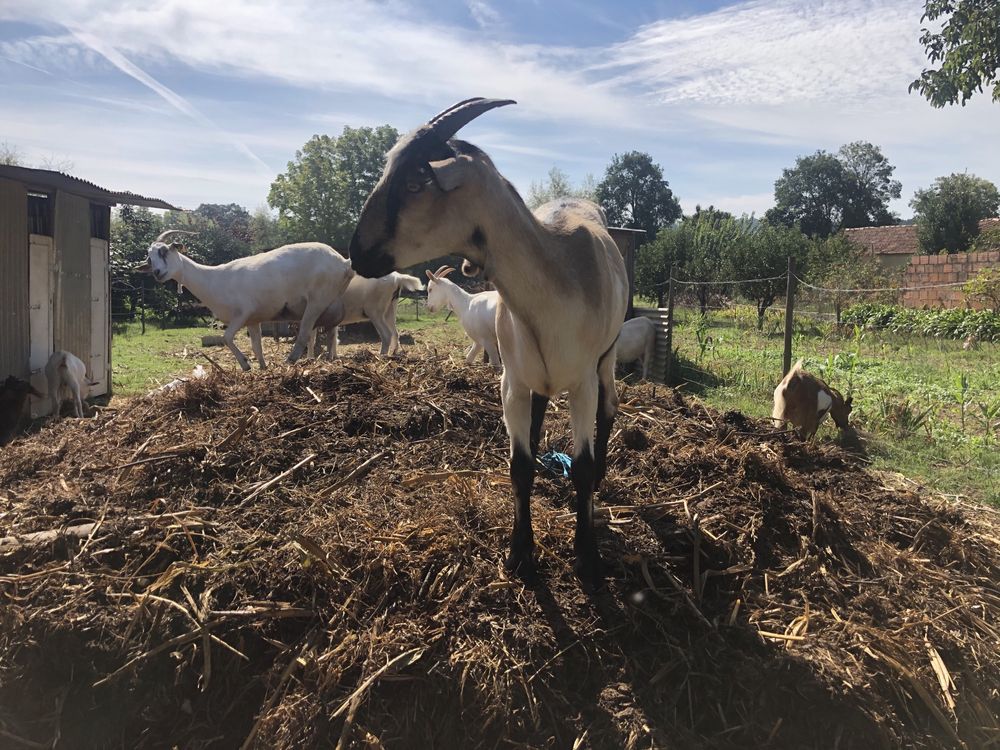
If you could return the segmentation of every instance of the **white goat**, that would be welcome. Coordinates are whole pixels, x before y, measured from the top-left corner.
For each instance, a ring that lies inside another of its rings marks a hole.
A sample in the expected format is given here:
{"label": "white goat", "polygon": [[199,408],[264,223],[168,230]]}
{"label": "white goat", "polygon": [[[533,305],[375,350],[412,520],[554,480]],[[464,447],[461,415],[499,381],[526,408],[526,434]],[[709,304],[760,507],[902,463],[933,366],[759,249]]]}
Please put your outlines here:
{"label": "white goat", "polygon": [[491,366],[498,371],[502,370],[496,331],[496,315],[499,298],[499,293],[495,291],[486,291],[474,294],[470,294],[445,277],[455,269],[443,265],[436,272],[426,271],[429,280],[427,286],[427,311],[435,312],[443,307],[453,311],[457,316],[462,327],[473,342],[466,354],[466,363],[472,365],[483,351],[486,350]]}
{"label": "white goat", "polygon": [[[378,278],[368,278],[354,275],[342,297],[342,304],[334,303],[317,319],[316,328],[326,328],[327,360],[337,357],[337,327],[370,320],[378,333],[381,343],[380,355],[395,355],[399,349],[399,336],[396,324],[396,312],[401,290],[420,291],[425,287],[417,277],[394,272]],[[316,335],[315,329],[310,339],[308,356],[312,357]]]}
{"label": "white goat", "polygon": [[72,399],[74,404],[74,414],[81,419],[84,415],[82,401],[88,397],[90,387],[97,384],[88,378],[84,362],[70,352],[61,350],[53,353],[47,361],[44,370],[48,386],[48,393],[52,406],[52,419],[58,419],[61,414],[61,406],[63,401]]}
{"label": "white goat", "polygon": [[648,368],[653,358],[656,340],[656,325],[648,318],[640,316],[626,321],[622,326],[616,347],[617,351],[616,358],[619,363],[629,364],[638,360],[642,363],[641,376],[643,380],[647,379]]}
{"label": "white goat", "polygon": [[353,274],[349,261],[328,245],[312,242],[292,244],[216,266],[201,265],[184,255],[182,242],[164,243],[170,234],[192,234],[178,230],[167,230],[149,247],[146,262],[136,269],[150,273],[162,284],[170,279],[187,288],[204,304],[209,307],[216,318],[227,324],[224,335],[225,342],[244,370],[250,370],[250,364],[234,342],[235,334],[246,325],[260,369],[266,366],[262,349],[260,323],[275,320],[297,320],[303,322],[287,362],[296,362],[306,350],[312,329],[317,319],[331,306],[339,302]]}
{"label": "white goat", "polygon": [[481,269],[485,279],[494,283],[500,297],[495,325],[504,369],[501,384],[504,419],[511,443],[511,476],[515,499],[514,524],[506,567],[529,578],[534,574],[533,541],[529,501],[541,428],[548,400],[568,390],[574,448],[572,479],[577,495],[576,554],[575,571],[586,589],[595,589],[602,579],[592,511],[592,494],[605,475],[607,445],[617,408],[614,378],[615,345],[627,308],[628,284],[622,256],[607,230],[603,212],[588,200],[564,199],[545,204],[532,213],[483,151],[452,136],[465,124],[490,109],[514,102],[476,98],[457,103],[397,142],[389,154],[383,176],[367,200],[350,246],[353,268],[361,275],[376,276],[448,253],[464,256],[463,272],[469,275]]}

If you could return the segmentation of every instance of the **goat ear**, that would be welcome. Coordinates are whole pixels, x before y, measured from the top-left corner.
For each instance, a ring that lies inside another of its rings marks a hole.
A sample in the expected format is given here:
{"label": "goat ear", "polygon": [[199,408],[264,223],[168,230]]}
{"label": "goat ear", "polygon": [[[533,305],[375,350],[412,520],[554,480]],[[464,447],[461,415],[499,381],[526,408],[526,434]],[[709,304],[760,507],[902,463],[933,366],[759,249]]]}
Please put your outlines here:
{"label": "goat ear", "polygon": [[849,408],[851,408],[853,403],[853,395],[851,395],[846,398],[845,402],[845,406]]}
{"label": "goat ear", "polygon": [[442,191],[448,192],[460,187],[465,181],[470,169],[472,160],[467,156],[459,156],[443,160],[429,162],[430,167],[434,174],[435,181]]}
{"label": "goat ear", "polygon": [[184,249],[184,243],[176,241],[170,245],[170,249],[180,252]]}

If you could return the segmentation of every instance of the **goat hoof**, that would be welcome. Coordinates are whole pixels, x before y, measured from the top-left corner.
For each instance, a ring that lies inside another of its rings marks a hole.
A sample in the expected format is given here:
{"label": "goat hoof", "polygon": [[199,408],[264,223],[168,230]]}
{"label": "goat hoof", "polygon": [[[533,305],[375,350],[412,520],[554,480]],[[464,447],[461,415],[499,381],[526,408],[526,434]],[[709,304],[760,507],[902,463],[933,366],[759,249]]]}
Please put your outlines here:
{"label": "goat hoof", "polygon": [[516,545],[511,547],[511,551],[504,563],[504,567],[507,573],[519,575],[525,582],[532,583],[536,577],[536,572],[532,548],[529,546]]}
{"label": "goat hoof", "polygon": [[589,594],[593,594],[602,588],[604,582],[601,559],[597,550],[594,548],[578,554],[574,564],[574,571],[580,581],[582,589]]}

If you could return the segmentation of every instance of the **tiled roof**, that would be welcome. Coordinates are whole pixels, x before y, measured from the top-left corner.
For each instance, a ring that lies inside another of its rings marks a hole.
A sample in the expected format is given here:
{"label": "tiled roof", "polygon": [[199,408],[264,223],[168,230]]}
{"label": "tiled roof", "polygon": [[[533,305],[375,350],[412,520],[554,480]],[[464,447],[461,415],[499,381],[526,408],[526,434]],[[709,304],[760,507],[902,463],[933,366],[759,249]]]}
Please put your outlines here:
{"label": "tiled roof", "polygon": [[915,225],[899,225],[889,226],[854,228],[844,230],[845,236],[857,244],[868,249],[875,255],[905,255],[916,254],[920,252]]}
{"label": "tiled roof", "polygon": [[[853,228],[844,230],[845,236],[857,244],[867,249],[874,255],[911,255],[920,253],[919,243],[917,237],[915,225],[894,225],[888,226]],[[1000,218],[987,218],[979,221],[979,232],[992,228],[1000,227]]]}
{"label": "tiled roof", "polygon": [[55,189],[77,194],[90,199],[110,204],[126,204],[173,210],[178,210],[176,207],[160,199],[140,195],[126,191],[112,191],[101,187],[91,182],[56,171],[8,165],[0,165],[0,177],[23,183],[30,189],[45,191]]}

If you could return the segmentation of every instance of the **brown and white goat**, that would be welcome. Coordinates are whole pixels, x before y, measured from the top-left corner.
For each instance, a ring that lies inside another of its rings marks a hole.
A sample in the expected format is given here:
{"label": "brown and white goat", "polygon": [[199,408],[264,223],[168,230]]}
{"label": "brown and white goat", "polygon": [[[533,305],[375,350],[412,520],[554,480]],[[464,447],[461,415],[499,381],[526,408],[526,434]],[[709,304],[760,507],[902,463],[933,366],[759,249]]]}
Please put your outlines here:
{"label": "brown and white goat", "polygon": [[852,396],[845,400],[839,391],[829,386],[820,378],[802,369],[803,361],[799,360],[775,389],[772,418],[778,426],[788,422],[798,429],[798,434],[805,441],[814,436],[818,428],[828,415],[832,417],[839,430],[847,430],[849,426],[848,419],[852,409]]}
{"label": "brown and white goat", "polygon": [[501,387],[504,420],[510,440],[511,476],[515,497],[514,522],[506,568],[530,578],[534,570],[534,544],[529,500],[535,472],[535,459],[548,400],[568,391],[573,439],[572,481],[577,494],[576,571],[586,589],[601,584],[601,563],[592,516],[592,494],[605,476],[607,447],[618,405],[614,376],[616,343],[627,306],[628,281],[622,255],[607,230],[604,213],[592,202],[570,198],[553,201],[531,211],[483,150],[453,137],[461,127],[485,112],[513,101],[473,98],[448,108],[411,134],[400,139],[390,152],[383,175],[365,205],[349,249],[354,271],[363,276],[378,276],[450,253],[464,257],[463,274],[481,273],[499,292],[496,329],[503,368]]}

